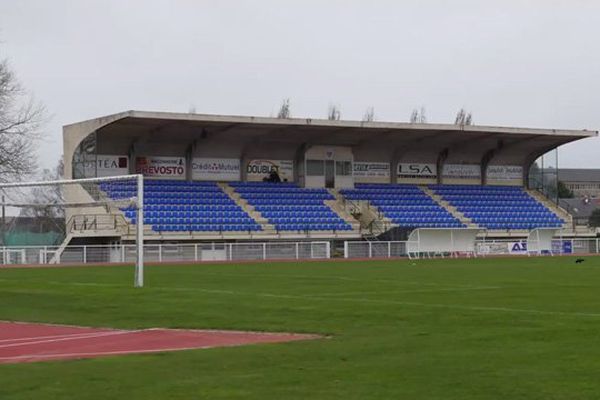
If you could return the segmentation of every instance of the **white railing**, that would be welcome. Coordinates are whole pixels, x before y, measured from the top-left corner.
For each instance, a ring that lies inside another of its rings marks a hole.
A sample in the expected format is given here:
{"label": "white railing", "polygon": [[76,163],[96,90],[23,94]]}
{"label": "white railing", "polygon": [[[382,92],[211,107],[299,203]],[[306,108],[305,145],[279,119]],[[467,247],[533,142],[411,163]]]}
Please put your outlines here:
{"label": "white railing", "polygon": [[404,241],[344,241],[344,258],[385,258],[404,257],[408,256],[407,247],[408,242]]}
{"label": "white railing", "polygon": [[[450,251],[438,252],[427,252],[423,254],[409,254],[408,250],[409,248],[407,241],[346,241],[344,244],[344,258],[373,258],[416,257],[420,256],[429,257],[439,256],[443,257],[448,256],[459,256],[463,255],[459,251],[455,252]],[[529,255],[527,247],[527,241],[524,239],[504,239],[500,240],[477,240],[475,243],[475,256],[512,255]],[[576,254],[600,254],[600,238],[584,238],[568,239],[554,238],[553,243],[552,254],[557,255]]]}
{"label": "white railing", "polygon": [[[213,261],[227,261],[295,259],[299,260],[314,259],[327,259],[331,257],[331,248],[329,242],[251,242],[229,243],[163,244],[144,244],[144,257],[147,262],[190,262]],[[116,263],[134,263],[136,259],[136,244],[116,244],[114,245],[95,245],[67,246],[59,257],[54,258],[60,246],[42,246],[0,247],[0,266],[7,265],[27,264],[31,265],[48,264],[54,260],[56,264],[93,264]]]}

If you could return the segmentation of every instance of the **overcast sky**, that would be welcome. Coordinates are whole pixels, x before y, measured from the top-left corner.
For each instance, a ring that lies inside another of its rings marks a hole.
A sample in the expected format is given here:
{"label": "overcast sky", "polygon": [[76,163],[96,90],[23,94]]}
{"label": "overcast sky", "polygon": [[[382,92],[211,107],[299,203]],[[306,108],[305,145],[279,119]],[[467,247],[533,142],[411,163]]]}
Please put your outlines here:
{"label": "overcast sky", "polygon": [[[52,118],[46,126],[48,138],[39,157],[43,166],[53,165],[62,152],[62,125],[130,109],[187,112],[192,106],[200,113],[274,115],[283,98],[290,98],[293,117],[325,117],[329,103],[340,105],[343,119],[360,119],[367,107],[372,106],[379,121],[407,121],[413,108],[424,106],[429,122],[452,122],[459,107],[472,111],[475,124],[510,126],[599,130],[600,126],[600,1],[566,0],[441,1],[325,0],[184,1],[0,0],[0,58],[7,58],[23,84],[46,106]],[[589,139],[559,149],[561,167],[600,167],[600,139]]]}

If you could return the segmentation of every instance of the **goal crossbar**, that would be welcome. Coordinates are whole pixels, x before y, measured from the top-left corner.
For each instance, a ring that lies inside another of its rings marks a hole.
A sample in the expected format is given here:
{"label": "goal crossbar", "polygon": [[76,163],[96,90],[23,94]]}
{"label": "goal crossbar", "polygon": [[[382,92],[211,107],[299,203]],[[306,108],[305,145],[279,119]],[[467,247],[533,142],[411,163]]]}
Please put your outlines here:
{"label": "goal crossbar", "polygon": [[[128,207],[134,208],[136,213],[136,259],[134,285],[141,288],[144,284],[144,256],[143,252],[144,234],[144,212],[143,208],[144,196],[144,180],[142,174],[131,174],[118,176],[59,180],[5,183],[0,182],[0,207],[7,207],[36,210],[55,209],[105,207],[114,206],[119,208]],[[98,193],[102,192],[101,183],[128,182],[136,185],[135,195],[133,197],[117,199],[103,198],[96,198],[83,202],[76,196],[65,195],[64,197],[76,197],[69,199],[74,201],[37,203],[29,202],[25,199],[10,197],[10,189],[20,189],[50,187],[65,188],[70,186],[79,187],[89,190],[94,185],[99,185]]]}

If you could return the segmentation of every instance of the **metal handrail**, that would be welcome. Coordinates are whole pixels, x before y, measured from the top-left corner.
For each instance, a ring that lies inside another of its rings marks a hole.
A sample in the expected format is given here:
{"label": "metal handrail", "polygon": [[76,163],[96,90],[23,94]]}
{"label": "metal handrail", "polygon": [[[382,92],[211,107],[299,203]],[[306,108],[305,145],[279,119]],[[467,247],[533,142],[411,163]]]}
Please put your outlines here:
{"label": "metal handrail", "polygon": [[94,230],[118,230],[121,228],[129,228],[130,225],[122,214],[77,214],[72,216],[71,216],[67,224],[67,232],[71,233],[74,232],[80,232]]}

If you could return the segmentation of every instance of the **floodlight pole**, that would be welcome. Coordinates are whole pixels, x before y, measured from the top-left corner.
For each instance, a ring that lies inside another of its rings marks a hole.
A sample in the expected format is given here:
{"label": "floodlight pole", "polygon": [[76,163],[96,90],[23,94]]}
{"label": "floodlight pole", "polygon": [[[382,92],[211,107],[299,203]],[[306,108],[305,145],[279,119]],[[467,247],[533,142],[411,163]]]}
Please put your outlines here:
{"label": "floodlight pole", "polygon": [[134,287],[144,287],[144,253],[143,255],[144,247],[144,209],[143,211],[144,198],[143,175],[139,174],[137,177],[137,192],[136,227],[136,255],[135,278]]}

